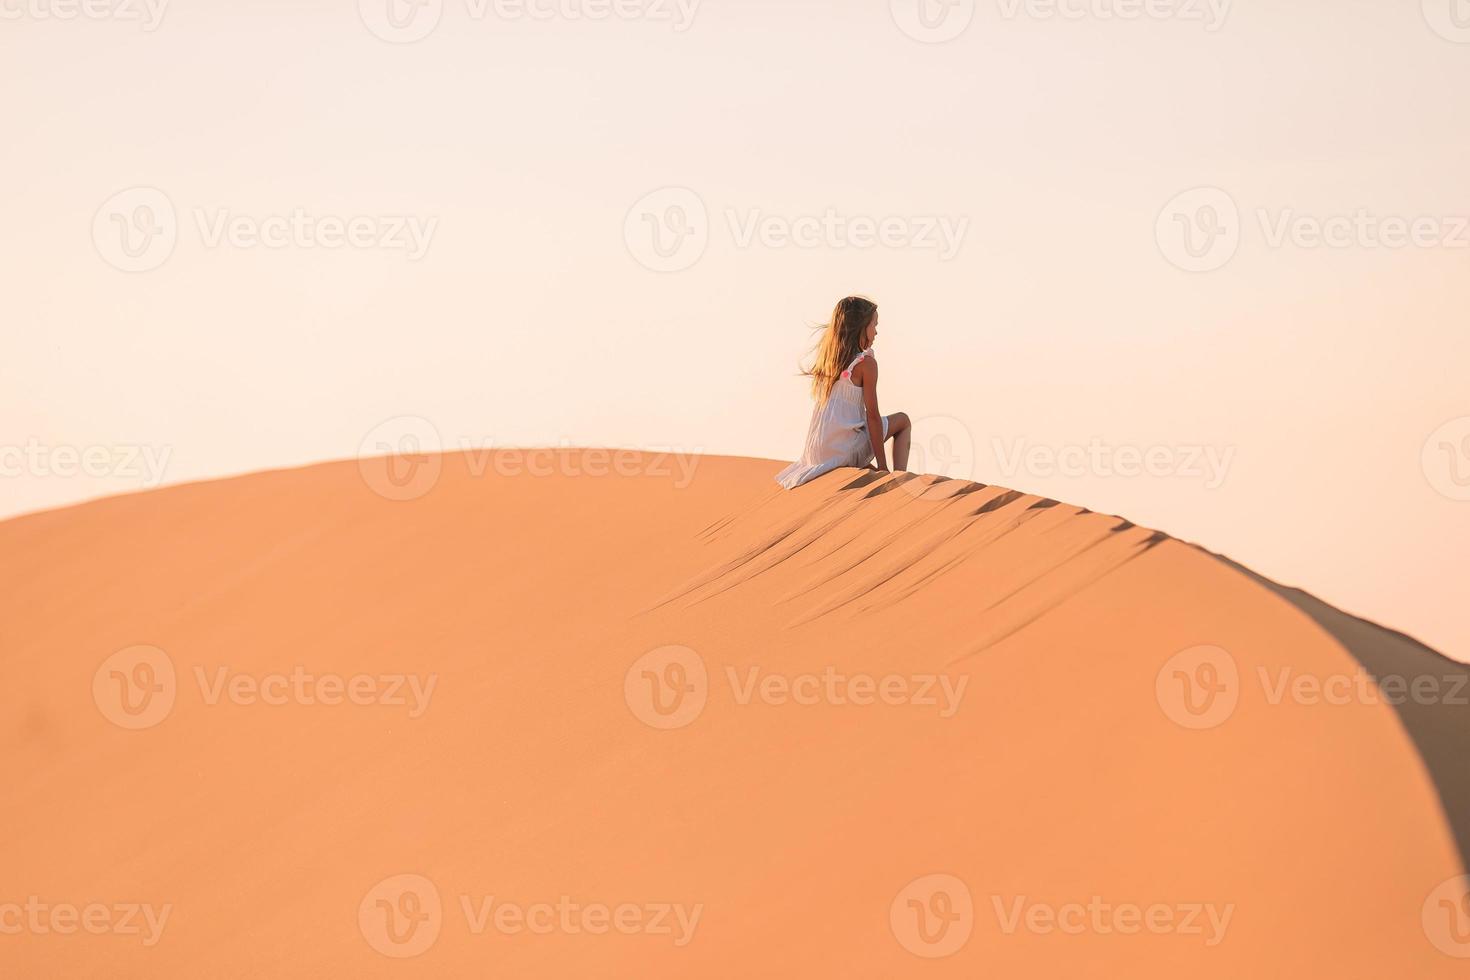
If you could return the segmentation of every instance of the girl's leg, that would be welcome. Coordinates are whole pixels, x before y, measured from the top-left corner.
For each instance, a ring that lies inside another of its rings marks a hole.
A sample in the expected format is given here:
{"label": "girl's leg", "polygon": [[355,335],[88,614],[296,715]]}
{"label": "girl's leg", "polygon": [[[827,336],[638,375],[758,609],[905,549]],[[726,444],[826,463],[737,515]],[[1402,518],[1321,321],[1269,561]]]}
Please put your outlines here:
{"label": "girl's leg", "polygon": [[892,441],[892,467],[895,472],[907,471],[911,447],[912,427],[909,417],[904,413],[895,413],[889,417],[889,437]]}

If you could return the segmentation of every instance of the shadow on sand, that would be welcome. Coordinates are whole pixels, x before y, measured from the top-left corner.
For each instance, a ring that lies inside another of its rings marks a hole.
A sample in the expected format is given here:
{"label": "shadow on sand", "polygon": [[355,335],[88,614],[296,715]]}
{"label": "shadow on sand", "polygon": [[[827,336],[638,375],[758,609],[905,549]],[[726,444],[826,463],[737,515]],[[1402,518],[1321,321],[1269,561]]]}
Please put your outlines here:
{"label": "shadow on sand", "polygon": [[[1423,760],[1435,786],[1465,869],[1470,849],[1470,666],[1450,659],[1406,635],[1343,612],[1301,590],[1280,585],[1222,556],[1214,557],[1277,594],[1305,613],[1338,641],[1376,681],[1389,676],[1403,678],[1410,693],[1396,699],[1395,710]],[[1414,699],[1413,682],[1420,677],[1436,680],[1435,697]]]}

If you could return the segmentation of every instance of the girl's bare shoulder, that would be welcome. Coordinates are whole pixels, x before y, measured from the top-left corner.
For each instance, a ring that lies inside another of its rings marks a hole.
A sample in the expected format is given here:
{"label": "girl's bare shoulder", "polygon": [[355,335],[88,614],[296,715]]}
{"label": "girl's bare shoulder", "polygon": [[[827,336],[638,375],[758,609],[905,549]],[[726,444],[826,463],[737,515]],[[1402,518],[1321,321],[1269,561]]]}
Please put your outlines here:
{"label": "girl's bare shoulder", "polygon": [[866,387],[876,380],[878,373],[877,364],[874,356],[870,353],[865,355],[857,362],[852,371],[851,377],[853,382],[859,387]]}

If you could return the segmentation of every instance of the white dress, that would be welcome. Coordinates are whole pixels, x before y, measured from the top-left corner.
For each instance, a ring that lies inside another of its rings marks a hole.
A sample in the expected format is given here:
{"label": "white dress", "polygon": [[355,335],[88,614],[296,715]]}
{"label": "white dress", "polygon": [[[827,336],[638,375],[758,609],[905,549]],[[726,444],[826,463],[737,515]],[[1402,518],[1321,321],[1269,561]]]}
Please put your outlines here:
{"label": "white dress", "polygon": [[[863,399],[863,389],[851,381],[851,372],[862,359],[872,355],[870,349],[859,354],[835,383],[827,400],[814,408],[802,457],[777,475],[776,480],[783,488],[793,489],[839,467],[860,467],[868,465],[875,457],[866,428],[866,412]],[[882,416],[883,436],[886,441],[890,425],[889,416]]]}

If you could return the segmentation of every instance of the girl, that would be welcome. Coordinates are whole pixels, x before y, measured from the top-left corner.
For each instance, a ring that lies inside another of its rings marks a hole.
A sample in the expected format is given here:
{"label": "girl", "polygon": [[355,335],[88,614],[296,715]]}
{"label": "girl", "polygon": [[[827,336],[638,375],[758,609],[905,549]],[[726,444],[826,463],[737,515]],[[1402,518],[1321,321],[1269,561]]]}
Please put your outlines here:
{"label": "girl", "polygon": [[810,377],[815,405],[802,458],[775,477],[781,486],[790,490],[837,468],[868,466],[876,458],[878,472],[889,472],[885,454],[885,441],[893,439],[893,470],[906,471],[910,449],[911,427],[908,416],[900,412],[886,417],[879,414],[877,392],[878,366],[872,351],[878,328],[878,308],[870,299],[853,296],[839,302],[816,348],[815,363],[803,375]]}

